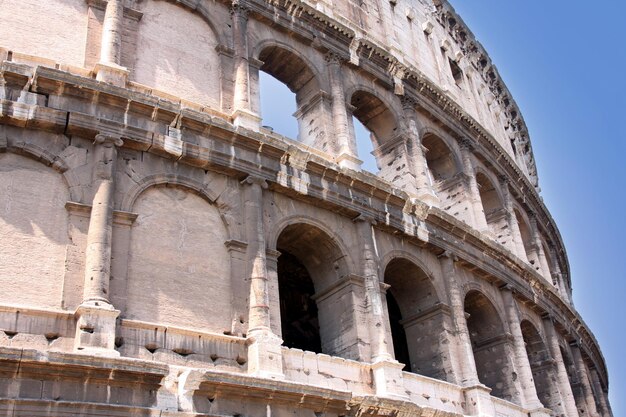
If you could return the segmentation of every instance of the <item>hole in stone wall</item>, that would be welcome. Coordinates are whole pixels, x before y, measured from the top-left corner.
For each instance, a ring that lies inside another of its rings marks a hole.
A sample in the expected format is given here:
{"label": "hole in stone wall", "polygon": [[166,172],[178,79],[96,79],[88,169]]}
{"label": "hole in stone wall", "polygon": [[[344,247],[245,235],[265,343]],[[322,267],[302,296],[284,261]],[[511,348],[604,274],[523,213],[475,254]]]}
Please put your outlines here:
{"label": "hole in stone wall", "polygon": [[48,342],[52,342],[60,337],[58,333],[47,333],[44,335]]}
{"label": "hole in stone wall", "polygon": [[154,344],[146,344],[145,347],[145,349],[149,351],[149,352],[153,354],[158,348],[158,346]]}
{"label": "hole in stone wall", "polygon": [[173,351],[173,352],[183,357],[186,357],[194,353],[193,351],[185,348],[176,348],[171,350]]}
{"label": "hole in stone wall", "polygon": [[123,346],[124,345],[124,341],[123,337],[116,337],[114,343],[116,348],[119,348]]}
{"label": "hole in stone wall", "polygon": [[4,332],[6,336],[10,339],[11,339],[19,333],[15,331],[11,331],[5,330]]}

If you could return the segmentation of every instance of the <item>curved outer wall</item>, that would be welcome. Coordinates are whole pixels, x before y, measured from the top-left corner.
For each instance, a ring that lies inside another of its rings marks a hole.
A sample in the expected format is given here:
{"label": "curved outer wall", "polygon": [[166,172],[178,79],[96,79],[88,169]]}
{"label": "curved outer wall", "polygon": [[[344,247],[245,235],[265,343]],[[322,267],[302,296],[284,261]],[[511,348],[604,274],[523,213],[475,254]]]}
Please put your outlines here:
{"label": "curved outer wall", "polygon": [[[48,0],[4,0],[0,9],[0,265],[0,410],[7,415],[246,415],[355,415],[610,416],[607,371],[597,342],[572,305],[568,263],[559,232],[541,200],[531,146],[521,113],[483,48],[445,0],[274,0]],[[285,138],[261,125],[259,73],[271,74],[295,92],[299,138]],[[353,117],[370,129],[378,173],[363,172],[356,150]]]}

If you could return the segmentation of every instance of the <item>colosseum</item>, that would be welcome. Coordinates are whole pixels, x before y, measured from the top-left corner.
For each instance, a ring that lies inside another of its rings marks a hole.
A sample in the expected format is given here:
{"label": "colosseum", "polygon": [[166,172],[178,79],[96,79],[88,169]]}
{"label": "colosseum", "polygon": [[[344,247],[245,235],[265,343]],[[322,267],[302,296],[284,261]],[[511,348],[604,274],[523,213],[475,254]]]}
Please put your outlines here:
{"label": "colosseum", "polygon": [[[1,0],[0,11],[0,408],[5,416],[301,417],[610,416],[607,367],[595,338],[573,306],[568,261],[560,234],[541,198],[531,144],[522,114],[484,49],[446,0]],[[262,125],[261,110],[260,72],[280,81],[296,95],[298,135],[289,139]],[[378,173],[366,172],[357,152],[354,119],[370,131]]]}

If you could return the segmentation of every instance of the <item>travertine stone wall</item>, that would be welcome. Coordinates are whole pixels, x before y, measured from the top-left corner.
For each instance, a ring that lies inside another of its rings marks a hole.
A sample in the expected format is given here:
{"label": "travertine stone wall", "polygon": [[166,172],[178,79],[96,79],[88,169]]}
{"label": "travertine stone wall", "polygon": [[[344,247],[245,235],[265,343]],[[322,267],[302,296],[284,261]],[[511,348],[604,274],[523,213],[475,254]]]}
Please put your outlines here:
{"label": "travertine stone wall", "polygon": [[[446,1],[209,0],[58,0],[43,2],[0,0],[0,304],[0,414],[164,416],[233,415],[255,417],[294,414],[301,416],[477,415],[486,416],[610,415],[607,371],[595,338],[572,306],[568,263],[558,230],[540,198],[532,153],[520,112],[482,48]],[[260,126],[260,89],[259,72],[275,76],[296,94],[299,138],[284,138]],[[304,269],[313,289],[301,307],[281,293],[281,255],[290,257]],[[363,172],[355,145],[353,115],[371,131],[379,173]],[[285,325],[320,338],[315,352],[302,350]]]}

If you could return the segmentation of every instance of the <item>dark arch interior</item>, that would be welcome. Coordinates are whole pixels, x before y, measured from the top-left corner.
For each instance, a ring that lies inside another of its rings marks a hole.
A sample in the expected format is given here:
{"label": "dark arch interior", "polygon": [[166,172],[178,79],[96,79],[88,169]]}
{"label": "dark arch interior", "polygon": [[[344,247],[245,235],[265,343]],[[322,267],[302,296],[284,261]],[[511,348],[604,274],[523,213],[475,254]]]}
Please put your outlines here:
{"label": "dark arch interior", "polygon": [[281,325],[283,342],[284,346],[320,353],[322,351],[318,316],[317,303],[311,298],[315,292],[313,282],[307,270],[297,258],[284,250],[278,260],[278,278],[280,298]]}
{"label": "dark arch interior", "polygon": [[514,387],[512,385],[514,377],[506,346],[507,340],[505,336],[503,324],[495,308],[488,298],[478,291],[469,291],[465,299],[465,311],[468,316],[467,325],[471,340],[479,381],[492,389],[492,395],[509,401],[513,400]]}
{"label": "dark arch interior", "polygon": [[404,371],[411,372],[411,363],[407,341],[406,333],[402,324],[402,314],[397,302],[391,293],[387,291],[386,298],[389,315],[390,327],[392,335],[395,359],[401,363],[405,364]]}
{"label": "dark arch interior", "polygon": [[457,166],[453,155],[450,149],[443,140],[434,135],[430,134],[425,136],[422,140],[422,144],[427,150],[425,155],[426,157],[428,167],[432,177],[435,182],[443,181],[452,177],[457,174]]}
{"label": "dark arch interior", "polygon": [[277,243],[277,248],[281,253],[277,267],[281,313],[281,327],[285,346],[321,353],[343,356],[350,341],[341,326],[337,326],[336,322],[348,322],[352,314],[352,307],[338,294],[315,299],[314,294],[319,294],[346,275],[347,268],[344,256],[340,248],[334,240],[322,230],[309,224],[300,223],[287,226],[280,234]]}

